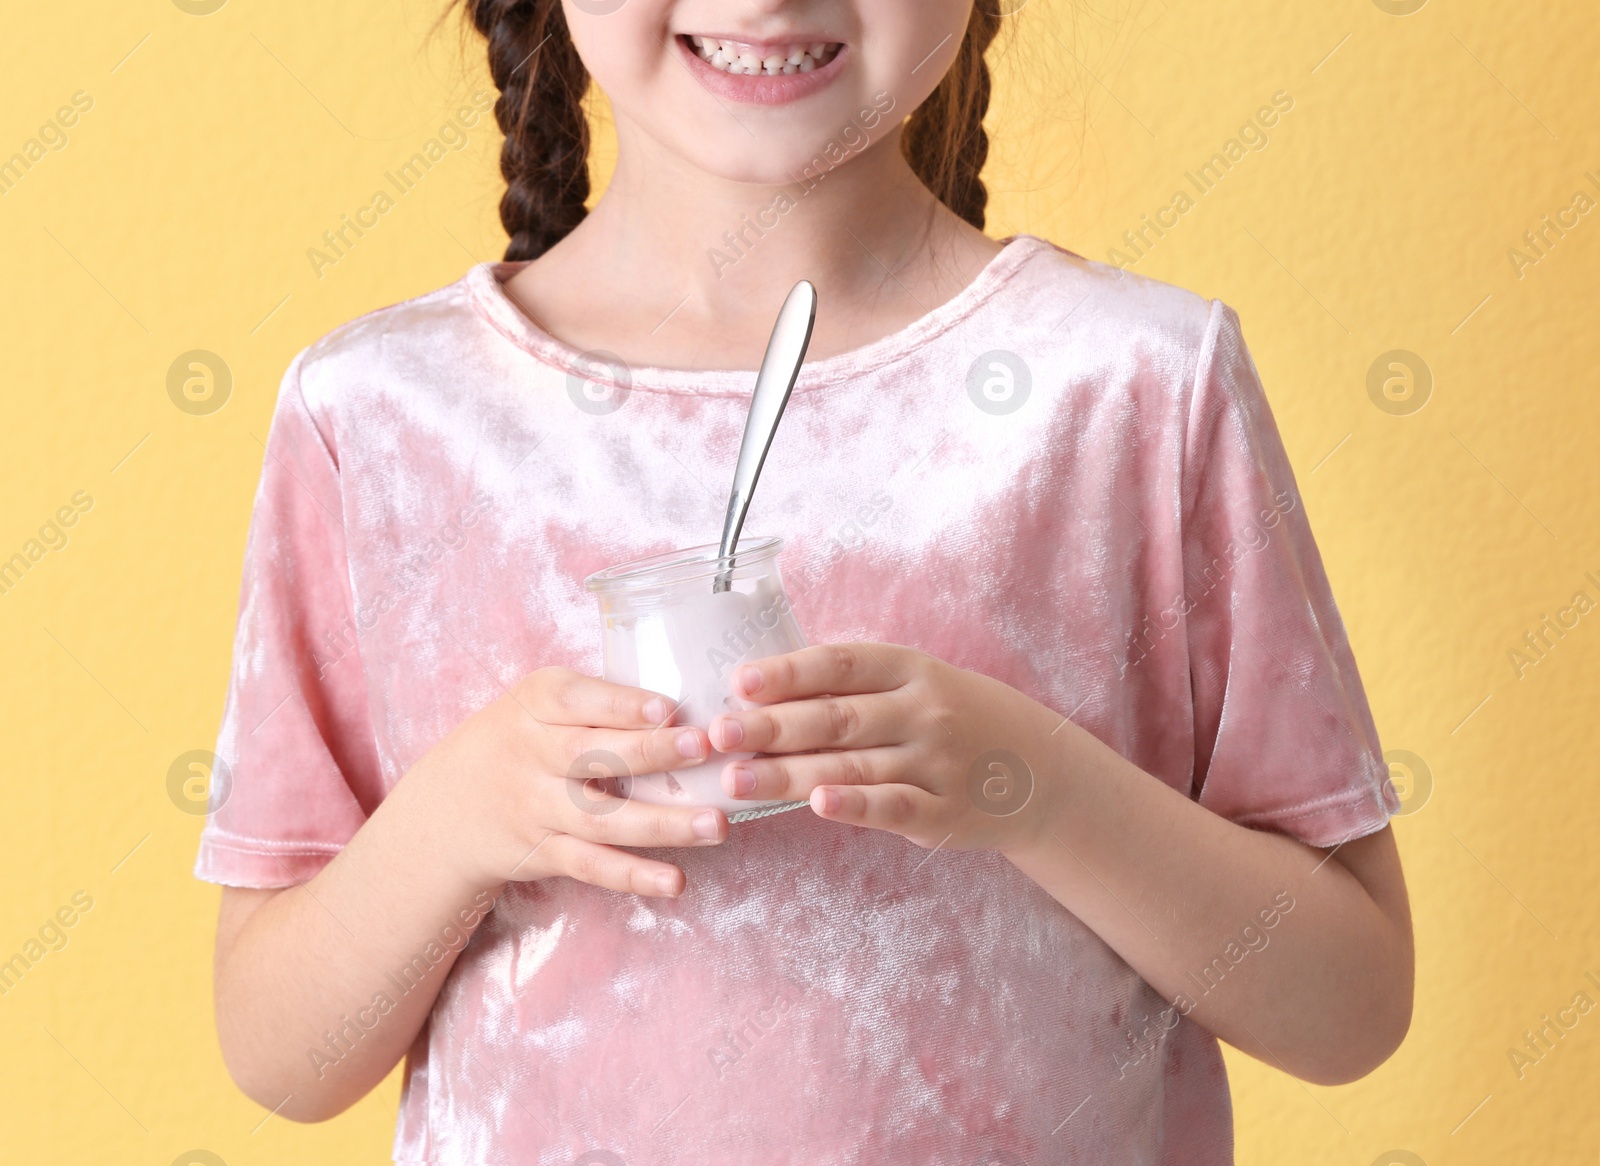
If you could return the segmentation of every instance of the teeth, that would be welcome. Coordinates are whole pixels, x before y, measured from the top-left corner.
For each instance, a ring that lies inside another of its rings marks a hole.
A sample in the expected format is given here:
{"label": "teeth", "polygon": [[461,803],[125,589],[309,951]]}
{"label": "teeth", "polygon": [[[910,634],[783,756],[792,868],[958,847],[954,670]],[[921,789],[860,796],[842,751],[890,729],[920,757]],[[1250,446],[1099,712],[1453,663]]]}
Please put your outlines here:
{"label": "teeth", "polygon": [[734,74],[771,76],[809,72],[831,60],[839,46],[823,42],[782,46],[762,56],[754,49],[736,42],[694,35],[689,38],[698,55],[720,71]]}

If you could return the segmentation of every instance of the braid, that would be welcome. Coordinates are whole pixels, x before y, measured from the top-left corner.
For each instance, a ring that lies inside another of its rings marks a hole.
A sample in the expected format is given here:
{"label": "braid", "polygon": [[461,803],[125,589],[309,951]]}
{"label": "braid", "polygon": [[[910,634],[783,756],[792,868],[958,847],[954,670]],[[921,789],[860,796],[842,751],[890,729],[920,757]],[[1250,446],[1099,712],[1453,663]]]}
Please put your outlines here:
{"label": "braid", "polygon": [[574,229],[587,213],[589,128],[583,105],[590,77],[572,41],[559,0],[465,0],[466,14],[487,41],[491,76],[501,92],[494,110],[504,137],[500,168],[508,186],[500,204],[501,221],[510,238],[504,257],[509,261],[537,258]]}
{"label": "braid", "polygon": [[983,123],[991,95],[991,81],[984,55],[1001,27],[1001,12],[985,7],[989,0],[977,0],[956,58],[937,88],[911,115],[902,138],[902,152],[922,183],[955,214],[981,231],[984,227],[987,193],[980,176],[988,151],[988,138]]}
{"label": "braid", "polygon": [[[590,77],[570,38],[560,0],[464,0],[468,16],[487,41],[491,74],[501,93],[494,111],[505,138],[500,167],[508,186],[500,205],[501,220],[510,238],[506,260],[535,259],[568,234],[587,215],[589,128],[583,105]],[[919,178],[948,209],[980,230],[984,227],[987,192],[980,177],[989,147],[983,121],[990,100],[991,81],[984,55],[1000,29],[1001,13],[976,0],[957,57],[937,88],[911,115],[902,138],[902,152]]]}

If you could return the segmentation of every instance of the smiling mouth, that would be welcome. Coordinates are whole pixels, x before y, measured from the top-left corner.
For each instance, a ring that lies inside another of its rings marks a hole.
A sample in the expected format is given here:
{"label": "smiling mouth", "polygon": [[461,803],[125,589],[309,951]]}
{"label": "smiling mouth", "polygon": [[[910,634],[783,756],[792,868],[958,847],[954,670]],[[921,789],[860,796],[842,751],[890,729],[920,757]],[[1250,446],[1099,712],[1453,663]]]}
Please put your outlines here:
{"label": "smiling mouth", "polygon": [[836,42],[822,42],[758,45],[728,39],[690,35],[679,37],[695,54],[719,71],[734,75],[769,76],[810,72],[832,61],[842,46]]}

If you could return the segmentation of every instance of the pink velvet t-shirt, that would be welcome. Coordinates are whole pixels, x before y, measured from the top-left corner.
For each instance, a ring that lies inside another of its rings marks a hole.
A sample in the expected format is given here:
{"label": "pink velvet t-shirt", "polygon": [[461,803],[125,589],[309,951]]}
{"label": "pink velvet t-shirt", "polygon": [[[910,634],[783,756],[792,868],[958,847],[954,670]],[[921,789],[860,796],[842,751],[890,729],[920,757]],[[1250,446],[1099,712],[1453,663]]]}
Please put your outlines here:
{"label": "pink velvet t-shirt", "polygon": [[[744,529],[786,540],[778,561],[809,642],[894,641],[1001,680],[1076,722],[1144,770],[1232,822],[1327,846],[1381,829],[1398,807],[1362,686],[1289,463],[1231,309],[1019,234],[958,295],[891,336],[803,367]],[[894,834],[828,822],[802,808],[736,824],[722,846],[654,852],[688,875],[681,899],[644,899],[561,878],[510,885],[456,962],[408,1059],[393,1155],[400,1163],[694,1166],[722,1164],[1230,1163],[1231,1099],[1216,1039],[1171,1009],[1113,949],[997,852],[926,851]],[[449,287],[356,319],[299,354],[282,383],[249,532],[233,667],[217,749],[228,779],[215,781],[195,874],[226,886],[281,887],[308,881],[347,843],[403,774],[446,733],[533,669],[554,664],[600,673],[600,623],[583,577],[621,561],[716,540],[754,373],[627,368],[571,348],[538,329],[501,290],[518,264],[481,264]]]}

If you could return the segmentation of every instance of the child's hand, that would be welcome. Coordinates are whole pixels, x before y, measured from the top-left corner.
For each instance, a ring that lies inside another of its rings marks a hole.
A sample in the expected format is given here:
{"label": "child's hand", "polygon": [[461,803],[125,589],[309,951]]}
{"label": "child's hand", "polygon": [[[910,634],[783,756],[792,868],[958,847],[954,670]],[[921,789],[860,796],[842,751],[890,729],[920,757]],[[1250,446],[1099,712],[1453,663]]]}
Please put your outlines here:
{"label": "child's hand", "polygon": [[732,796],[762,799],[810,800],[813,811],[826,819],[898,833],[922,847],[1007,850],[1024,845],[1043,829],[1050,790],[1035,787],[1051,737],[1064,718],[998,680],[957,668],[917,650],[889,644],[855,643],[810,647],[741,666],[734,679],[734,693],[764,707],[717,716],[710,726],[711,741],[720,750],[779,754],[730,763],[722,773],[723,788]]}
{"label": "child's hand", "polygon": [[643,775],[706,759],[710,749],[704,730],[672,725],[673,702],[655,693],[552,667],[534,671],[506,694],[459,725],[407,774],[450,864],[474,886],[495,888],[504,883],[564,875],[608,889],[666,897],[682,892],[683,874],[677,866],[636,855],[617,847],[682,847],[719,844],[728,834],[727,816],[717,809],[655,805],[611,795],[606,776]]}

